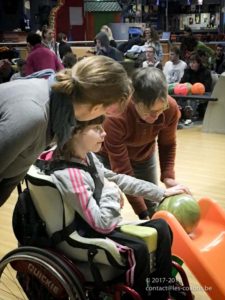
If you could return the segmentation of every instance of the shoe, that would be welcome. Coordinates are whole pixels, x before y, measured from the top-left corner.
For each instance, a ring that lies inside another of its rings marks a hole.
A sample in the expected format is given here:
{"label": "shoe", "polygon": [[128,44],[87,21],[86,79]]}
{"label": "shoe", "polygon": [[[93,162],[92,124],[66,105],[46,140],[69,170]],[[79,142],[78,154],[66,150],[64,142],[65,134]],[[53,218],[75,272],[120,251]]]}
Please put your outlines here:
{"label": "shoe", "polygon": [[184,123],[184,125],[188,126],[189,125],[193,122],[192,121],[191,119],[186,119]]}

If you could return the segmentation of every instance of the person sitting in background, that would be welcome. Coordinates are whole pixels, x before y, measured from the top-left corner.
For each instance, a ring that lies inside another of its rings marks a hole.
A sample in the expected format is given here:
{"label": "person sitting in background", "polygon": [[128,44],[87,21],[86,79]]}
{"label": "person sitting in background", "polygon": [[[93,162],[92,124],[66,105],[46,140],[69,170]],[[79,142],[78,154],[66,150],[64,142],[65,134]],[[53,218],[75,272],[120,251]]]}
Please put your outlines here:
{"label": "person sitting in background", "polygon": [[[162,71],[156,68],[139,68],[134,73],[132,77],[134,92],[132,100],[122,114],[116,117],[107,117],[103,125],[107,134],[101,150],[98,154],[98,156],[104,165],[116,172],[128,175],[157,184],[158,183],[156,158],[157,159],[156,148],[159,152],[159,157],[161,172],[161,180],[167,188],[177,186],[178,184],[175,178],[175,173],[174,168],[175,162],[177,125],[180,118],[180,112],[176,101],[168,95],[166,79]],[[128,199],[135,212],[141,220],[153,215],[155,209],[155,205],[149,201],[145,201],[143,197],[136,197],[128,196]]]}
{"label": "person sitting in background", "polygon": [[14,71],[10,62],[8,59],[4,59],[0,60],[0,84],[3,83],[10,81],[11,76],[13,75]]}
{"label": "person sitting in background", "polygon": [[59,46],[58,44],[59,54],[62,61],[63,59],[63,57],[68,53],[72,53],[72,50],[70,46],[67,42],[67,37],[65,33],[60,33],[58,34],[58,38]]}
{"label": "person sitting in background", "polygon": [[197,53],[193,53],[190,57],[189,62],[189,66],[184,70],[184,74],[179,83],[183,83],[188,82],[192,84],[199,82],[203,84],[205,87],[205,91],[209,93],[212,89],[212,79],[210,70],[208,69],[204,66],[200,57]]}
{"label": "person sitting in background", "polygon": [[62,62],[65,68],[71,68],[76,64],[77,60],[77,56],[74,54],[69,52],[65,54],[63,58]]}
{"label": "person sitting in background", "polygon": [[[142,297],[142,299],[154,299],[167,300],[169,295],[167,287],[171,276],[172,260],[171,255],[172,233],[169,226],[162,218],[144,222],[139,222],[141,226],[151,227],[157,229],[156,270],[150,274],[150,260],[149,251],[145,242],[140,239],[121,232],[119,227],[122,220],[121,214],[121,210],[124,200],[120,191],[130,194],[144,196],[150,200],[159,200],[163,194],[162,189],[148,182],[121,174],[117,174],[107,169],[102,165],[93,152],[99,151],[106,135],[102,125],[104,117],[99,117],[91,121],[81,122],[77,122],[77,126],[73,131],[71,138],[61,149],[51,149],[43,153],[39,158],[47,162],[48,160],[49,171],[54,166],[54,162],[68,164],[67,168],[56,170],[52,169],[51,178],[59,191],[63,202],[67,203],[68,209],[71,213],[76,213],[76,231],[83,237],[107,238],[116,242],[119,248],[125,246],[122,253],[127,260],[128,272],[133,275],[128,277],[126,271],[123,277],[126,283],[132,286]],[[164,190],[165,195],[169,195],[182,193],[185,189],[181,186]],[[155,291],[150,294],[146,288],[148,279],[151,283],[151,286],[157,286],[161,288]],[[152,278],[163,278],[166,280],[154,284]],[[81,166],[83,165],[84,169],[76,167],[73,163],[77,163]],[[133,259],[128,259],[131,251]],[[93,172],[89,171],[92,168]]]}
{"label": "person sitting in background", "polygon": [[17,69],[18,72],[15,73],[11,76],[10,81],[18,79],[22,77],[25,77],[26,76],[25,72],[26,60],[22,59],[17,59],[16,63]]}
{"label": "person sitting in background", "polygon": [[159,36],[156,30],[152,27],[146,27],[144,31],[144,35],[145,43],[144,45],[147,49],[147,47],[151,46],[155,48],[155,56],[157,60],[162,61],[163,56],[163,52],[162,45],[161,45],[159,40]]}
{"label": "person sitting in background", "polygon": [[110,42],[108,36],[105,32],[100,32],[96,35],[95,39],[96,43],[96,55],[102,55],[107,56],[117,61],[123,61],[124,59],[123,55],[119,50],[115,48],[110,46]]}
{"label": "person sitting in background", "polygon": [[[197,53],[193,53],[190,57],[190,60],[189,65],[187,69],[185,69],[184,74],[180,82],[181,83],[189,82],[189,83],[193,84],[198,82],[202,83],[205,87],[205,91],[207,92],[211,92],[212,90],[212,80],[211,71],[204,66],[200,57]],[[204,116],[207,105],[207,102],[201,103],[198,102],[200,101],[192,100],[188,100],[187,104],[183,111],[184,111],[185,119],[186,117],[185,125],[189,125],[192,123],[192,119],[194,118],[198,119],[202,119]]]}
{"label": "person sitting in background", "polygon": [[216,53],[215,60],[214,64],[213,69],[217,74],[223,74],[221,73],[225,72],[225,61],[224,46],[222,44],[218,44],[216,47]]}
{"label": "person sitting in background", "polygon": [[145,42],[145,40],[143,36],[143,32],[142,34],[135,37],[129,38],[129,40],[118,45],[118,50],[119,50],[123,53],[125,54],[129,50],[135,45],[139,46],[143,46]]}
{"label": "person sitting in background", "polygon": [[181,50],[180,56],[182,60],[184,60],[188,65],[190,58],[191,54],[200,50],[204,51],[207,57],[206,65],[210,68],[213,63],[213,59],[215,55],[215,54],[214,50],[207,46],[202,42],[197,40],[193,35],[188,35],[190,36],[186,36],[181,45],[182,45]]}
{"label": "person sitting in background", "polygon": [[129,48],[125,54],[126,58],[130,58],[135,60],[135,67],[137,68],[142,66],[142,64],[146,59],[146,53],[145,53],[147,48],[152,47],[155,49],[155,60],[158,61],[162,61],[163,53],[162,47],[159,41],[159,37],[157,32],[154,28],[150,27],[146,27],[144,31],[144,35],[142,39],[142,37],[140,37],[140,43],[142,40],[142,44],[138,45],[133,45],[130,49]]}
{"label": "person sitting in background", "polygon": [[187,61],[186,60],[188,49],[188,45],[189,37],[190,39],[193,35],[192,30],[189,26],[185,26],[184,29],[183,35],[181,39],[180,50],[180,57],[183,61]]}
{"label": "person sitting in background", "polygon": [[178,47],[174,46],[173,46],[170,51],[170,60],[165,63],[163,70],[163,72],[166,77],[167,83],[176,83],[180,82],[181,78],[183,77],[184,71],[187,67],[187,65],[184,61],[180,59],[180,51]]}
{"label": "person sitting in background", "polygon": [[29,53],[26,61],[25,72],[26,76],[38,71],[46,69],[51,69],[55,71],[58,71],[64,68],[62,64],[57,57],[54,52],[43,46],[41,42],[41,38],[40,35],[32,32],[28,34],[27,39],[28,48],[30,48],[30,53]]}
{"label": "person sitting in background", "polygon": [[104,32],[108,35],[110,47],[111,46],[115,48],[117,48],[117,44],[113,37],[112,31],[107,25],[103,25],[100,30],[102,32]]}
{"label": "person sitting in background", "polygon": [[215,61],[215,55],[211,56],[210,58],[205,51],[206,50],[200,49],[199,49],[195,51],[199,56],[201,59],[203,65],[210,70],[212,69]]}
{"label": "person sitting in background", "polygon": [[142,63],[142,67],[155,67],[161,70],[162,70],[162,65],[160,61],[155,58],[155,48],[153,46],[149,46],[146,50],[145,54],[146,58],[146,60]]}

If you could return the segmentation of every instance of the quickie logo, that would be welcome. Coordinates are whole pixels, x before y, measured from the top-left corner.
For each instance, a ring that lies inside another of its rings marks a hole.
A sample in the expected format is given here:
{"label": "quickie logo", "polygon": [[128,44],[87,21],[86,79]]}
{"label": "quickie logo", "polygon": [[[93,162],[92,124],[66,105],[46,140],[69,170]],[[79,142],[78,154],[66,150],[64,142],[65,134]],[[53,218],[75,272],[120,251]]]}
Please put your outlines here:
{"label": "quickie logo", "polygon": [[59,293],[59,287],[50,279],[39,269],[31,263],[28,264],[28,269],[29,273],[33,275],[43,283],[47,288],[50,291],[56,295]]}

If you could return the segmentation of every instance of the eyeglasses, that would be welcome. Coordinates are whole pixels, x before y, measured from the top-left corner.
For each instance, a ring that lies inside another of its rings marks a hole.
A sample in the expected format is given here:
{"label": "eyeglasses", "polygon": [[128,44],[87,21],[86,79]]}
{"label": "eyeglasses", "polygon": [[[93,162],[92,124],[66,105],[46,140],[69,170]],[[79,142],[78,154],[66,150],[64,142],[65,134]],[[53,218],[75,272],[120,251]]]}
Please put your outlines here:
{"label": "eyeglasses", "polygon": [[135,105],[136,109],[140,114],[140,115],[144,116],[148,116],[150,115],[154,117],[159,115],[169,108],[169,103],[167,103],[169,102],[165,103],[164,107],[160,108],[162,109],[155,110],[147,108],[141,103],[142,104],[137,104]]}

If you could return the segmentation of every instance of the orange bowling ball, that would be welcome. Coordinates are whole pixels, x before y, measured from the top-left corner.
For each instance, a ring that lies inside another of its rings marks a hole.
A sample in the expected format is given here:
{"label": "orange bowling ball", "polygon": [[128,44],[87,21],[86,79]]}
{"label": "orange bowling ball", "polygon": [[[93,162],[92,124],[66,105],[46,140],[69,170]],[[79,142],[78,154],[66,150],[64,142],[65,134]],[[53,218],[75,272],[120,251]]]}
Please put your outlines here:
{"label": "orange bowling ball", "polygon": [[199,82],[195,83],[192,85],[192,86],[191,90],[192,94],[197,95],[203,95],[205,92],[205,88],[204,84],[203,84]]}

